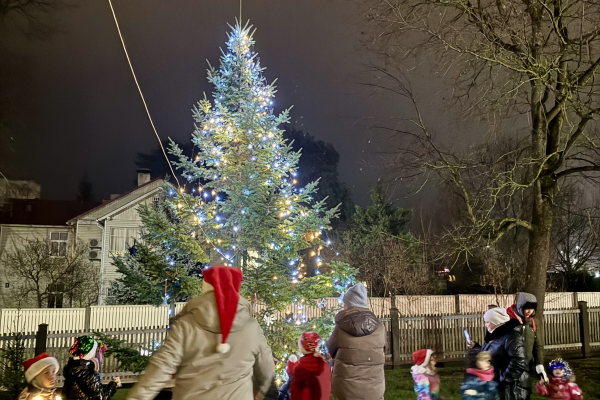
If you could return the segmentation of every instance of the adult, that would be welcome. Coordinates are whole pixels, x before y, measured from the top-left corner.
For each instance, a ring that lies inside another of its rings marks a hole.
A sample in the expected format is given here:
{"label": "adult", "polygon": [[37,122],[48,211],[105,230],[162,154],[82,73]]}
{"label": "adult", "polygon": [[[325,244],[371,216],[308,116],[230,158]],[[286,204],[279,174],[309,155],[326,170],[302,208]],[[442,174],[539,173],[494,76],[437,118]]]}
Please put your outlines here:
{"label": "adult", "polygon": [[507,313],[511,318],[519,321],[525,344],[526,364],[529,371],[533,370],[533,365],[539,377],[541,377],[540,381],[548,382],[548,378],[544,368],[544,349],[537,335],[537,327],[534,318],[538,306],[537,299],[533,294],[522,292],[517,294],[516,303],[511,306],[507,309]]}
{"label": "adult", "polygon": [[358,283],[341,296],[344,309],[335,316],[335,329],[325,345],[334,361],[332,380],[332,400],[378,400],[383,399],[385,391],[384,365],[385,361],[384,349],[386,342],[386,329],[369,309],[367,291],[362,283]]}
{"label": "adult", "polygon": [[239,295],[242,278],[241,269],[222,266],[215,266],[204,271],[203,294],[189,301],[184,309],[172,324],[168,334],[163,343],[150,359],[148,366],[128,396],[128,400],[151,400],[171,378],[175,374],[175,386],[173,390],[173,398],[177,400],[242,400],[263,399],[271,384],[274,371],[274,365],[271,350],[257,321],[253,318],[251,304]]}
{"label": "adult", "polygon": [[67,400],[108,400],[115,394],[116,390],[120,385],[120,381],[117,377],[107,385],[103,385],[101,376],[98,370],[102,355],[102,351],[106,349],[105,347],[89,336],[81,336],[76,339],[70,350],[73,357],[71,357],[64,368],[63,373],[65,380],[62,390],[63,397]]}
{"label": "adult", "polygon": [[56,358],[52,357],[48,353],[43,353],[27,361],[26,360],[23,364],[27,386],[19,396],[17,400],[31,400],[35,399],[42,400],[56,400],[57,397],[55,393],[56,375],[59,369],[59,364]]}
{"label": "adult", "polygon": [[484,321],[487,332],[483,346],[474,342],[468,355],[472,356],[481,351],[488,351],[491,356],[491,363],[494,368],[494,378],[498,385],[498,392],[501,400],[525,400],[528,395],[530,385],[526,365],[525,349],[523,337],[519,330],[519,321],[511,320],[505,309],[498,307],[487,311],[484,315]]}

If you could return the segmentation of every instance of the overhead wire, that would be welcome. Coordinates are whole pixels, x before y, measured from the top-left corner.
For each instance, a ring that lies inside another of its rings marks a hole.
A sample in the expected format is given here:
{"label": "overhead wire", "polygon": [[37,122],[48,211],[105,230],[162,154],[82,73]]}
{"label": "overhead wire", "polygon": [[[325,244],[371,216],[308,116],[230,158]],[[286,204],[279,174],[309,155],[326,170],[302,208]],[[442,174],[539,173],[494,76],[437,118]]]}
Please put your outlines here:
{"label": "overhead wire", "polygon": [[[169,160],[163,145],[153,121],[147,104],[143,94],[137,78],[129,55],[123,37],[116,15],[112,2],[112,0],[108,0],[117,29],[122,45],[125,54],[131,71],[136,85],[141,98],[149,120],[153,130],[159,143],[161,149],[173,176],[177,182],[177,186],[180,187],[180,184]],[[241,8],[241,2],[240,5]]]}

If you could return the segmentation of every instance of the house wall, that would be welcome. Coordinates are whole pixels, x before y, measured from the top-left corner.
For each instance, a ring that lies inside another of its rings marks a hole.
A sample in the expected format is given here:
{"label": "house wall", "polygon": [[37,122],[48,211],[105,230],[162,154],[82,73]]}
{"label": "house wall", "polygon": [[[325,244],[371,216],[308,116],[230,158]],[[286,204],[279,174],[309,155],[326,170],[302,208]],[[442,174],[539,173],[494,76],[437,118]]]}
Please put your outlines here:
{"label": "house wall", "polygon": [[13,252],[24,247],[26,240],[49,240],[51,232],[69,232],[68,245],[68,249],[72,250],[75,236],[73,228],[65,225],[58,226],[36,225],[0,225],[0,307],[15,307],[17,299],[14,298],[15,286],[19,284],[18,280],[10,276],[10,271],[7,271],[3,261],[5,254]]}

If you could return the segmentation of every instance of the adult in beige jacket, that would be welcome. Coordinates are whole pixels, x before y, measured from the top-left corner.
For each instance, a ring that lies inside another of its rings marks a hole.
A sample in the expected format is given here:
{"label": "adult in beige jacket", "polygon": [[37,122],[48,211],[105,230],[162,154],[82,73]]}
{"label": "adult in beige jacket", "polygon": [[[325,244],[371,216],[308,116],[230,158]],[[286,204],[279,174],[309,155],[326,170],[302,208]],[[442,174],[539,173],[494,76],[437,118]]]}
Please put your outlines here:
{"label": "adult in beige jacket", "polygon": [[[216,266],[204,271],[204,294],[191,300],[173,323],[165,340],[157,351],[150,359],[148,366],[128,396],[128,400],[152,400],[175,374],[174,400],[247,400],[262,399],[273,379],[274,365],[271,351],[258,323],[253,317],[250,303],[238,295],[238,301],[231,298],[232,286],[238,293],[241,280],[241,272],[238,268]],[[231,327],[227,335],[225,328],[222,335],[222,326]],[[227,322],[225,314],[229,314],[233,321]],[[218,308],[222,310],[229,308],[229,313],[223,311],[219,314]],[[234,281],[233,287],[227,280]]]}
{"label": "adult in beige jacket", "polygon": [[335,318],[336,326],[326,345],[329,353],[334,359],[331,400],[383,400],[385,391],[384,365],[385,361],[384,349],[387,339],[386,329],[369,309],[366,289],[362,283],[358,283],[347,291],[343,296],[344,310],[339,312]]}

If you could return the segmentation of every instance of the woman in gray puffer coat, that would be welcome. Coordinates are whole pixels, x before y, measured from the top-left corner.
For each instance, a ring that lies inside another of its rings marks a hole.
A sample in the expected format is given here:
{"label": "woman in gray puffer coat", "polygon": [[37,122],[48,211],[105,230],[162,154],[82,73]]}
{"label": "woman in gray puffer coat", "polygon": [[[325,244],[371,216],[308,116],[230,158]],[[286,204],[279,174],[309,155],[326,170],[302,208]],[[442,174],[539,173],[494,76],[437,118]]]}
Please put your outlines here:
{"label": "woman in gray puffer coat", "polygon": [[339,312],[335,318],[336,326],[326,345],[328,350],[334,361],[332,380],[332,391],[331,400],[383,400],[385,391],[384,365],[385,361],[386,329],[369,309],[366,289],[362,283],[358,283],[347,291],[342,298],[344,310]]}

